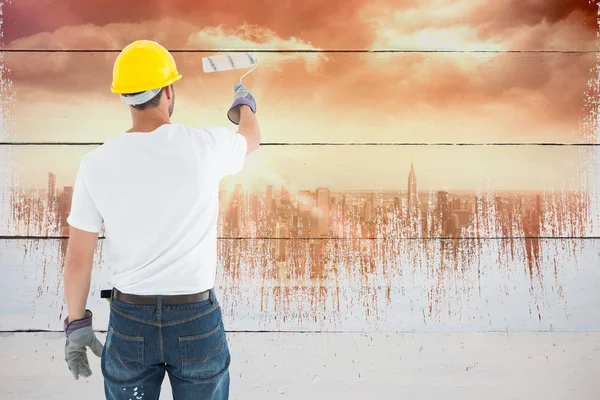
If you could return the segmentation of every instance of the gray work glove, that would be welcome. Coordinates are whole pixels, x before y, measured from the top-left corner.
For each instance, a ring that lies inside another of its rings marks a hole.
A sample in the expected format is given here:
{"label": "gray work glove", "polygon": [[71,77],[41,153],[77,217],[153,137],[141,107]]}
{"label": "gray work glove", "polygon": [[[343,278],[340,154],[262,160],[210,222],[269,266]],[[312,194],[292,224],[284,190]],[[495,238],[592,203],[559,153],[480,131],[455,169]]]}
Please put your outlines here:
{"label": "gray work glove", "polygon": [[229,120],[236,125],[239,125],[240,119],[240,106],[245,105],[251,109],[253,113],[256,113],[256,102],[253,96],[245,87],[241,82],[237,82],[234,87],[235,92],[234,97],[234,101],[227,114]]}
{"label": "gray work glove", "polygon": [[66,336],[65,353],[65,360],[74,378],[78,380],[79,376],[88,377],[92,375],[87,356],[87,351],[86,347],[90,347],[93,353],[98,357],[102,357],[103,346],[100,341],[96,337],[92,328],[92,312],[86,309],[86,317],[81,319],[76,320],[69,322],[67,317],[64,322],[64,328]]}

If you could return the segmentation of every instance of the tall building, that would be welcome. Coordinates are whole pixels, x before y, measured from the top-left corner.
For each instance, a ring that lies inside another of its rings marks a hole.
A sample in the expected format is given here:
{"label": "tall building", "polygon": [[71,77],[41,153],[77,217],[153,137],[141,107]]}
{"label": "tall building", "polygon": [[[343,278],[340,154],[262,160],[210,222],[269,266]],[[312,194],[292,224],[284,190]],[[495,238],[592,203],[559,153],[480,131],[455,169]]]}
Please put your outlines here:
{"label": "tall building", "polygon": [[275,247],[277,261],[282,262],[287,261],[287,253],[289,241],[285,239],[290,237],[289,226],[281,225],[278,222],[275,229],[276,240]]}
{"label": "tall building", "polygon": [[347,216],[348,212],[349,214],[348,203],[348,199],[346,194],[343,194],[341,200],[341,211],[342,219],[345,223]]}
{"label": "tall building", "polygon": [[291,202],[291,197],[289,189],[283,186],[281,188],[281,201],[285,203],[287,203]]}
{"label": "tall building", "polygon": [[241,232],[241,207],[238,201],[234,201],[231,211],[231,221],[230,225],[231,229],[231,234],[234,236],[239,236]]}
{"label": "tall building", "polygon": [[288,188],[281,186],[281,192],[279,205],[277,209],[277,216],[279,220],[289,225],[291,220],[292,214],[291,196]]}
{"label": "tall building", "polygon": [[312,251],[312,269],[310,273],[310,277],[314,279],[324,278],[326,274],[324,269],[323,250],[323,240],[319,240],[310,244],[310,248]]}
{"label": "tall building", "polygon": [[268,185],[266,191],[266,199],[267,213],[270,214],[273,210],[272,203],[273,205],[273,187],[272,185]]}
{"label": "tall building", "polygon": [[316,204],[318,211],[318,236],[323,237],[328,236],[329,228],[329,204],[330,198],[329,189],[325,188],[318,188],[316,192]]}
{"label": "tall building", "polygon": [[498,215],[501,215],[504,210],[504,203],[502,200],[501,196],[495,196],[495,200],[496,208]]}
{"label": "tall building", "polygon": [[61,234],[64,236],[68,235],[69,230],[69,226],[67,220],[71,210],[71,206],[73,193],[73,187],[64,187],[62,192],[59,197],[58,206],[58,210],[60,217],[61,230]]}
{"label": "tall building", "polygon": [[243,191],[242,186],[241,184],[237,184],[235,187],[233,196],[233,200],[234,202],[236,201],[239,203],[241,203],[243,199],[244,195]]}
{"label": "tall building", "polygon": [[452,199],[451,204],[450,211],[458,211],[462,209],[461,206],[462,206],[460,197],[459,199],[457,196],[456,198]]}
{"label": "tall building", "polygon": [[448,232],[449,233],[454,237],[458,237],[460,236],[460,232],[461,226],[459,215],[457,213],[453,213],[450,218],[448,222],[449,227]]}
{"label": "tall building", "polygon": [[407,208],[407,214],[410,219],[414,218],[419,215],[419,201],[418,196],[416,175],[414,170],[414,166],[411,161],[411,166],[408,178],[408,185]]}
{"label": "tall building", "polygon": [[258,218],[260,210],[259,200],[257,195],[255,194],[257,193],[252,193],[250,196],[250,204],[252,212],[252,218]]}
{"label": "tall building", "polygon": [[51,205],[56,196],[56,175],[50,172],[48,174],[48,203]]}
{"label": "tall building", "polygon": [[442,234],[447,234],[448,232],[449,213],[448,192],[446,191],[437,191],[437,206],[436,213],[439,219],[441,226]]}
{"label": "tall building", "polygon": [[544,224],[544,217],[542,203],[541,195],[537,193],[536,198],[536,210],[538,222],[542,227]]}
{"label": "tall building", "polygon": [[[56,175],[49,172],[48,175],[47,203],[47,208],[49,215],[54,216],[56,215],[57,207],[56,179]],[[56,218],[54,223],[59,222]]]}
{"label": "tall building", "polygon": [[394,207],[399,215],[402,215],[402,197],[398,196],[395,196],[394,199]]}
{"label": "tall building", "polygon": [[373,218],[373,203],[369,200],[368,199],[365,203],[364,207],[363,216],[363,222],[368,223],[372,222]]}
{"label": "tall building", "polygon": [[376,208],[375,197],[374,193],[369,193],[368,192],[366,201],[364,207],[363,222],[367,223],[368,224],[372,223],[375,219],[376,212]]}

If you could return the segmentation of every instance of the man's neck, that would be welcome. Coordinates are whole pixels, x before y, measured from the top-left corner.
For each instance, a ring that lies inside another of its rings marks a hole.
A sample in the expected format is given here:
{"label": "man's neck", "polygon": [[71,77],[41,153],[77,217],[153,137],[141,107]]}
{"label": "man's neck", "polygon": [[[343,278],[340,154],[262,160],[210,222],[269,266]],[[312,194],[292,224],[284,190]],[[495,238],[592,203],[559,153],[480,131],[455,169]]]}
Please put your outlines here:
{"label": "man's neck", "polygon": [[144,114],[140,113],[132,116],[132,128],[126,132],[136,132],[147,133],[152,132],[162,126],[166,124],[170,124],[170,118],[160,114],[156,113],[152,113]]}

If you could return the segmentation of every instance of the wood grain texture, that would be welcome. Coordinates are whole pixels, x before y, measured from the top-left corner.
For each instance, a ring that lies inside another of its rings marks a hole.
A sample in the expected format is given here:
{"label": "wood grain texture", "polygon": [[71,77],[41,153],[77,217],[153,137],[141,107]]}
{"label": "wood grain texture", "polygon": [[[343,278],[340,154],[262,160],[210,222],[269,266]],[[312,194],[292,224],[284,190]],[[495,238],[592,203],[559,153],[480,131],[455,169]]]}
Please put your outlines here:
{"label": "wood grain texture", "polygon": [[[226,326],[231,330],[354,331],[523,331],[538,330],[597,331],[600,327],[600,316],[596,311],[600,306],[598,258],[600,254],[600,240],[581,239],[511,240],[473,240],[460,242],[449,240],[407,241],[390,239],[384,241],[286,240],[259,240],[221,239],[218,246],[217,291],[223,309]],[[60,330],[65,313],[61,269],[66,240],[4,240],[0,242],[0,286],[5,300],[0,303],[0,330],[33,329]],[[95,326],[100,330],[107,325],[108,303],[99,297],[99,290],[109,288],[110,266],[103,261],[104,243],[98,249],[88,307],[95,311]]]}
{"label": "wood grain texture", "polygon": [[127,43],[140,38],[158,40],[168,47],[176,49],[243,49],[250,48],[273,49],[379,49],[522,50],[595,50],[596,30],[596,8],[592,2],[551,0],[542,2],[528,0],[517,5],[508,1],[484,1],[456,0],[443,2],[407,0],[335,0],[279,1],[261,0],[243,4],[237,1],[208,0],[200,2],[185,0],[172,0],[167,5],[158,1],[132,0],[125,2],[117,0],[94,1],[64,0],[21,0],[4,3],[3,41],[5,48],[40,49],[104,49],[121,50]]}
{"label": "wood grain texture", "polygon": [[[268,146],[251,155],[241,173],[224,179],[221,186],[221,215],[219,221],[219,236],[228,237],[336,238],[503,237],[537,236],[550,237],[600,236],[597,171],[600,147],[532,146]],[[5,162],[3,173],[6,177],[0,204],[0,235],[60,236],[69,234],[66,219],[70,210],[72,187],[82,156],[97,146],[58,146],[42,145],[4,148]]]}
{"label": "wood grain texture", "polygon": [[[277,53],[259,55],[259,67],[243,80],[256,96],[264,143],[599,143],[592,120],[598,97],[593,85],[596,54],[455,53],[447,54],[373,54],[347,53],[325,54]],[[4,53],[3,58],[2,90],[4,123],[0,140],[14,142],[102,142],[131,126],[129,110],[110,89],[112,67],[117,53]],[[245,71],[229,71],[216,74],[203,74],[201,59],[205,54],[177,53],[175,57],[184,78],[176,84],[175,122],[209,126],[227,124],[226,112],[232,101],[233,85]]]}

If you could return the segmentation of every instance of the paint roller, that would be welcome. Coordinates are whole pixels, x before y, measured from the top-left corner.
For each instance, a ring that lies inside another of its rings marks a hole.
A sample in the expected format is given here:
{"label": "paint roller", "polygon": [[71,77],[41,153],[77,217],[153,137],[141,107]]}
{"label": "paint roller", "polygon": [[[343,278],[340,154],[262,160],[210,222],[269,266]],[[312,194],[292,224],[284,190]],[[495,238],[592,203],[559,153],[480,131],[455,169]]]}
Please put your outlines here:
{"label": "paint roller", "polygon": [[241,76],[240,83],[244,77],[255,69],[258,63],[254,53],[248,52],[241,52],[239,53],[231,53],[215,55],[202,58],[203,69],[205,73],[221,72],[225,71],[249,68],[253,68]]}
{"label": "paint roller", "polygon": [[[241,76],[239,81],[241,85],[243,78],[255,69],[258,63],[254,53],[250,52],[242,52],[238,53],[226,53],[202,58],[203,69],[205,73],[219,72],[224,71],[243,69],[253,67]],[[228,110],[228,117],[231,122],[238,125],[240,120],[240,112],[239,107]]]}

